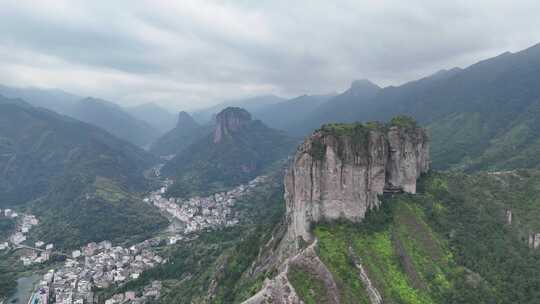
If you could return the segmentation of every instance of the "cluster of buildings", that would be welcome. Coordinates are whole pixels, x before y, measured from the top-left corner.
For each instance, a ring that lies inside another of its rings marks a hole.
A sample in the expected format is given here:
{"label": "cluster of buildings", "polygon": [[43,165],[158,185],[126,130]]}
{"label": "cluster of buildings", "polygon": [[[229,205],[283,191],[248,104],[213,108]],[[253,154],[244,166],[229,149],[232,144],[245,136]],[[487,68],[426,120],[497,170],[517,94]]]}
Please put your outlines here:
{"label": "cluster of buildings", "polygon": [[95,303],[94,288],[106,288],[114,284],[121,284],[129,280],[138,278],[143,271],[165,262],[162,258],[154,253],[151,247],[159,245],[157,241],[149,240],[129,247],[113,246],[111,242],[105,241],[98,243],[90,243],[78,250],[72,251],[71,258],[67,259],[62,267],[52,270],[45,274],[33,296],[37,303],[77,304]]}
{"label": "cluster of buildings", "polygon": [[16,218],[18,217],[18,213],[17,213],[11,209],[0,209],[0,217]]}
{"label": "cluster of buildings", "polygon": [[162,283],[159,281],[154,281],[148,285],[143,288],[142,292],[128,291],[124,293],[116,294],[109,299],[105,300],[105,304],[141,304],[149,302],[149,300],[155,300],[159,299],[161,293]]}
{"label": "cluster of buildings", "polygon": [[[161,238],[153,238],[127,248],[112,245],[110,241],[93,242],[71,252],[62,267],[51,270],[44,275],[33,295],[30,303],[37,304],[77,304],[98,303],[94,293],[96,288],[100,289],[112,286],[118,286],[130,280],[137,279],[143,271],[167,262],[155,253],[154,247],[159,246]],[[162,188],[151,193],[145,200],[182,223],[182,233],[169,237],[169,244],[182,240],[188,234],[210,228],[234,225],[238,223],[238,219],[232,208],[238,198],[248,193],[257,186],[266,180],[266,176],[260,176],[245,185],[241,185],[229,191],[219,193],[206,197],[196,197],[185,200],[174,198],[167,198],[163,196],[172,181],[166,180]],[[114,296],[106,300],[105,304],[124,304],[147,303],[158,299],[161,292],[161,282],[155,281],[144,287],[142,291],[128,291]],[[36,249],[32,255],[27,258],[33,261],[40,258],[36,252],[43,254],[50,253],[53,248],[52,244],[46,245],[42,242],[36,242],[35,247],[26,247]],[[36,218],[31,215],[21,221],[21,228],[18,232],[28,231],[31,226],[38,223]],[[156,167],[155,175],[160,176],[159,167]]]}
{"label": "cluster of buildings", "polygon": [[35,247],[22,244],[27,240],[27,235],[30,231],[32,227],[38,225],[39,221],[34,215],[28,214],[19,214],[10,209],[5,209],[0,211],[0,214],[6,217],[17,219],[17,223],[15,231],[11,234],[6,242],[0,243],[0,250],[5,250],[11,247],[16,248],[23,248],[24,250],[20,258],[24,265],[27,266],[36,263],[43,263],[49,260],[54,247],[53,244],[45,244],[44,242],[40,241],[35,242]]}
{"label": "cluster of buildings", "polygon": [[[9,237],[9,241],[5,241],[0,243],[0,250],[5,250],[9,248],[9,243],[10,242],[14,239],[21,242],[25,240],[26,238],[22,233],[18,234],[15,238],[15,233]],[[18,217],[18,213],[17,213],[10,209],[0,209],[0,218],[6,218],[15,219]]]}
{"label": "cluster of buildings", "polygon": [[[185,224],[184,234],[187,234],[200,231],[205,229],[226,226],[231,226],[238,223],[237,215],[232,211],[232,207],[238,198],[248,193],[258,185],[265,181],[266,176],[259,176],[245,185],[241,185],[229,191],[219,193],[206,197],[200,197],[198,196],[185,200],[178,198],[167,198],[163,196],[171,182],[166,182],[164,186],[160,189],[151,193],[149,197],[145,198],[145,202],[151,203],[162,211]],[[169,242],[175,242],[172,238]]]}
{"label": "cluster of buildings", "polygon": [[33,215],[31,215],[23,214],[21,219],[18,221],[17,226],[15,233],[10,236],[10,240],[13,244],[18,245],[25,241],[26,240],[26,236],[32,227],[38,224],[38,222],[37,218]]}

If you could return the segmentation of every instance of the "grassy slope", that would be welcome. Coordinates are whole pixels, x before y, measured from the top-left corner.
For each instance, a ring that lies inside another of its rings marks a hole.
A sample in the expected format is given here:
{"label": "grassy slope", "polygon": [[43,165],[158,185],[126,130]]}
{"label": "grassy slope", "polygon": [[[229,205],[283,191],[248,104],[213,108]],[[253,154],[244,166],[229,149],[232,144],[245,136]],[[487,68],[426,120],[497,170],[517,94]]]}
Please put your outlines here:
{"label": "grassy slope", "polygon": [[289,280],[294,287],[296,292],[303,301],[307,304],[322,304],[331,303],[326,293],[324,282],[315,275],[296,265],[291,265],[287,275]]}
{"label": "grassy slope", "polygon": [[[532,170],[510,171],[512,172],[467,174],[461,173],[434,173],[422,178],[419,186],[420,194],[414,195],[404,194],[385,199],[380,210],[370,212],[362,224],[330,223],[316,225],[314,232],[319,240],[318,252],[321,259],[330,270],[339,286],[343,303],[369,303],[362,283],[353,264],[353,254],[358,257],[386,303],[538,303],[540,299],[540,253],[527,247],[528,232],[540,232],[539,216],[540,204],[540,172]],[[295,276],[305,279],[291,281],[305,301],[310,302],[314,290],[322,290],[317,281],[304,272],[295,270]],[[513,220],[511,224],[506,223],[506,210],[512,210]]]}
{"label": "grassy slope", "polygon": [[448,250],[445,244],[431,229],[425,221],[423,211],[409,197],[399,197],[385,202],[385,207],[378,211],[372,212],[364,223],[356,225],[346,223],[317,225],[314,232],[319,239],[319,255],[334,275],[340,287],[343,303],[369,303],[364,288],[352,263],[352,258],[348,249],[350,245],[368,272],[370,278],[381,294],[386,303],[451,303],[450,299],[455,299],[455,282],[464,276],[464,270],[454,263],[452,255]]}

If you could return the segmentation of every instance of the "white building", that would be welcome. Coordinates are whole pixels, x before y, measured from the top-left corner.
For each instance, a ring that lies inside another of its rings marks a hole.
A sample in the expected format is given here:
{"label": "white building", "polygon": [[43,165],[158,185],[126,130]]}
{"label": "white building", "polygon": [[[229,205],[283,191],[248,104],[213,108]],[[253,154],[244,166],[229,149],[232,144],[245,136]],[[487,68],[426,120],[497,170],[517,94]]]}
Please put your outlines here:
{"label": "white building", "polygon": [[11,237],[11,241],[15,244],[17,245],[25,241],[26,240],[26,236],[24,236],[21,232],[17,232]]}

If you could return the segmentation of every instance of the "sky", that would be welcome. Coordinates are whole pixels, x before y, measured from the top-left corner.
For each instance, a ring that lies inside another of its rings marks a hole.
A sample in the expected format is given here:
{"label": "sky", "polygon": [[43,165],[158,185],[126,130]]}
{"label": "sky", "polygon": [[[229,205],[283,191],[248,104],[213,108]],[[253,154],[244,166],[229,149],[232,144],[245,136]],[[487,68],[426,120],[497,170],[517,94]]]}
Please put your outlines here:
{"label": "sky", "polygon": [[304,94],[321,94],[345,90],[353,80],[366,78],[382,86],[396,85],[428,75],[444,68],[463,67],[507,51],[518,51],[540,42],[540,0],[468,0],[460,1],[406,0],[281,1],[249,0],[225,1],[195,0],[110,1],[44,0],[0,0],[0,84],[21,87],[59,88],[78,95],[100,97],[126,106],[154,102],[173,110],[203,108],[227,99],[269,94],[291,97]]}

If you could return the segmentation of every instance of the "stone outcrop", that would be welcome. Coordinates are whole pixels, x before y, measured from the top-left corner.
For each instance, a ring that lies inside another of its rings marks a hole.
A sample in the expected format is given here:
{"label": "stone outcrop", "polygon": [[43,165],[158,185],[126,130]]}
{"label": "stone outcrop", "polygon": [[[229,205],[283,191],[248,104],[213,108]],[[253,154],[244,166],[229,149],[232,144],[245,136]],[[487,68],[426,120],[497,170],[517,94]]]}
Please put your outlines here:
{"label": "stone outcrop", "polygon": [[358,271],[359,276],[364,286],[369,299],[371,304],[383,304],[383,299],[380,293],[373,283],[369,277],[367,272],[365,268],[362,264],[359,257],[356,254],[351,246],[349,246],[349,256],[351,256],[354,265]]}
{"label": "stone outcrop", "polygon": [[[286,214],[283,225],[263,249],[268,255],[259,255],[258,264],[263,266],[253,268],[255,272],[263,273],[263,269],[276,269],[279,275],[266,280],[262,290],[244,303],[249,304],[275,303],[290,304],[303,303],[287,278],[292,267],[298,267],[311,274],[322,282],[327,303],[340,303],[340,288],[325,264],[317,256],[317,240],[311,234],[311,226],[322,221],[346,220],[359,223],[365,216],[367,211],[380,205],[379,196],[384,193],[396,193],[401,192],[416,193],[416,182],[418,177],[429,170],[429,144],[426,132],[409,119],[401,117],[387,125],[372,123],[366,125],[358,124],[337,124],[325,126],[308,137],[298,149],[286,174],[284,182],[285,190]],[[352,261],[354,271],[363,284],[371,304],[380,304],[384,302],[381,294],[370,278],[359,258],[349,246],[349,257]]]}
{"label": "stone outcrop", "polygon": [[534,249],[538,249],[540,246],[540,233],[537,233],[529,232],[528,239],[528,244],[529,248]]}
{"label": "stone outcrop", "polygon": [[508,209],[507,209],[505,213],[506,220],[506,224],[509,225],[513,224],[512,223],[512,221],[513,215],[512,210]]}
{"label": "stone outcrop", "polygon": [[313,242],[310,246],[302,250],[294,256],[285,261],[282,271],[275,277],[265,281],[262,289],[252,297],[242,304],[299,304],[303,303],[299,298],[294,288],[290,282],[288,276],[290,267],[298,267],[309,272],[314,276],[321,280],[327,299],[327,303],[332,304],[340,304],[340,299],[339,290],[337,285],[333,278],[331,273],[323,262],[318,257],[316,251],[317,242]]}
{"label": "stone outcrop", "polygon": [[252,120],[251,114],[245,110],[237,107],[228,107],[220,112],[216,117],[216,127],[214,133],[214,143],[220,142],[223,137],[231,133],[236,131],[241,128]]}
{"label": "stone outcrop", "polygon": [[316,222],[344,219],[354,222],[361,221],[368,210],[380,204],[378,196],[386,192],[401,192],[416,193],[416,179],[429,169],[429,146],[426,132],[422,128],[375,125],[367,126],[355,124],[353,125],[335,125],[324,127],[306,139],[303,144],[299,147],[285,178],[285,197],[287,212],[288,229],[286,238],[297,250],[299,237],[306,242],[311,242],[310,226]]}

